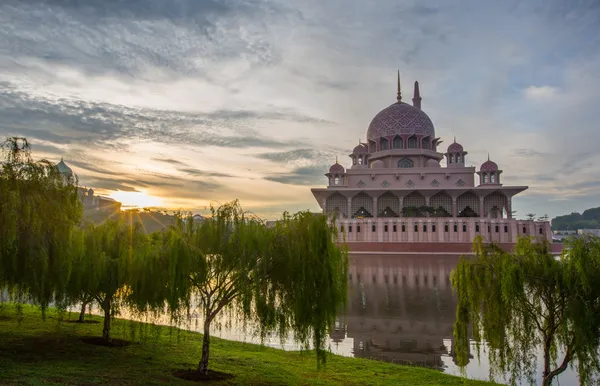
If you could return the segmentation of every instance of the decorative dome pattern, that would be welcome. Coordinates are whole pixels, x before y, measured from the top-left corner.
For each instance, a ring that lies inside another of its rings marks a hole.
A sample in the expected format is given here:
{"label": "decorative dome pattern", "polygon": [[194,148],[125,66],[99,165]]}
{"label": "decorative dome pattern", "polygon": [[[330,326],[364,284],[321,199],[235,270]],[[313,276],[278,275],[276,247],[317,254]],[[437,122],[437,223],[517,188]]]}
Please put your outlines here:
{"label": "decorative dome pattern", "polygon": [[329,173],[332,174],[344,174],[345,172],[345,170],[343,166],[336,162],[336,163],[331,166],[329,170]]}
{"label": "decorative dome pattern", "polygon": [[463,146],[458,143],[454,142],[455,143],[450,144],[447,150],[447,153],[460,153],[464,151]]}
{"label": "decorative dome pattern", "polygon": [[384,109],[375,116],[369,126],[367,133],[368,140],[375,140],[383,136],[392,136],[398,134],[414,134],[435,137],[435,132],[434,127],[430,118],[421,110],[405,103],[395,103]]}
{"label": "decorative dome pattern", "polygon": [[368,154],[368,147],[364,144],[358,144],[353,150],[353,154]]}
{"label": "decorative dome pattern", "polygon": [[494,162],[490,160],[488,160],[482,164],[479,171],[486,172],[498,171],[498,165]]}
{"label": "decorative dome pattern", "polygon": [[61,159],[60,161],[56,166],[61,174],[68,176],[73,176],[73,173],[71,168],[65,164],[62,158]]}

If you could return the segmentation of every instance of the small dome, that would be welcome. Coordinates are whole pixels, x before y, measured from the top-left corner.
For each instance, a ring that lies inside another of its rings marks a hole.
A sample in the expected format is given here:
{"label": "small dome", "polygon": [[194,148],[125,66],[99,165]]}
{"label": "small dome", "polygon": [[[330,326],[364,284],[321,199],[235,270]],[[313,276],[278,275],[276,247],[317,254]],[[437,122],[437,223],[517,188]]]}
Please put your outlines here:
{"label": "small dome", "polygon": [[498,165],[494,162],[488,159],[488,160],[481,165],[480,170],[480,171],[485,172],[498,171]]}
{"label": "small dome", "polygon": [[460,153],[464,151],[463,146],[458,143],[455,141],[454,143],[450,144],[447,150],[447,153]]}
{"label": "small dome", "polygon": [[387,137],[397,135],[410,135],[414,134],[418,135],[435,137],[435,132],[433,124],[430,118],[420,109],[402,102],[398,102],[393,104],[379,112],[373,119],[369,126],[367,133],[368,140],[377,140],[381,137]]}
{"label": "small dome", "polygon": [[344,174],[345,172],[345,170],[343,166],[336,162],[336,163],[331,166],[329,170],[329,173],[332,174]]}
{"label": "small dome", "polygon": [[58,168],[59,173],[60,173],[66,176],[73,176],[73,172],[71,168],[65,164],[62,158],[61,158],[60,162],[55,166]]}
{"label": "small dome", "polygon": [[385,167],[384,162],[381,160],[377,160],[373,162],[372,162],[370,166],[372,169],[383,168]]}
{"label": "small dome", "polygon": [[353,150],[353,154],[367,154],[369,153],[368,148],[366,145],[361,143],[362,144],[357,145]]}
{"label": "small dome", "polygon": [[437,167],[437,168],[441,167],[439,162],[437,160],[433,159],[430,159],[426,161],[426,167]]}

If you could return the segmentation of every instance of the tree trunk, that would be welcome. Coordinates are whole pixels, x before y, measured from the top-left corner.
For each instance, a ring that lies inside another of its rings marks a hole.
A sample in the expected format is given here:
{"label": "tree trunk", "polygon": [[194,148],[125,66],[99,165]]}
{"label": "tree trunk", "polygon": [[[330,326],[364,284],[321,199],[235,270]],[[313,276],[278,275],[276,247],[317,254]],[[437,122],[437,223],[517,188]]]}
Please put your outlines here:
{"label": "tree trunk", "polygon": [[210,330],[209,332],[210,324],[210,320],[207,316],[204,323],[204,330],[202,350],[202,356],[200,361],[198,365],[198,372],[206,375],[208,372],[209,353],[210,339]]}
{"label": "tree trunk", "polygon": [[104,311],[104,324],[102,336],[105,341],[109,342],[111,338],[110,337],[110,332],[111,310],[111,304],[112,298],[107,296],[102,304],[102,307]]}
{"label": "tree trunk", "polygon": [[78,322],[83,323],[85,318],[85,317],[87,302],[85,298],[82,302],[81,309],[78,320]]}

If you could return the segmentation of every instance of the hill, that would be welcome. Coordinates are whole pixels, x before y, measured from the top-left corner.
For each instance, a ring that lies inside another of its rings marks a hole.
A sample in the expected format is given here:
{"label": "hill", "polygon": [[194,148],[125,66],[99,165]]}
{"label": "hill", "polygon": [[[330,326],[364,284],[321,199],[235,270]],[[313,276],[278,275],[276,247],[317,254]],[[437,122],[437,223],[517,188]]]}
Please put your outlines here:
{"label": "hill", "polygon": [[101,223],[109,219],[114,219],[118,216],[128,221],[141,224],[146,233],[151,233],[162,229],[175,223],[175,216],[169,214],[165,211],[155,211],[130,209],[132,210],[118,211],[106,211],[100,210],[84,211],[84,218],[95,223]]}
{"label": "hill", "polygon": [[596,208],[591,208],[586,210],[581,214],[576,212],[566,215],[558,216],[552,219],[552,230],[566,230],[589,229],[596,229],[600,228],[600,207]]}

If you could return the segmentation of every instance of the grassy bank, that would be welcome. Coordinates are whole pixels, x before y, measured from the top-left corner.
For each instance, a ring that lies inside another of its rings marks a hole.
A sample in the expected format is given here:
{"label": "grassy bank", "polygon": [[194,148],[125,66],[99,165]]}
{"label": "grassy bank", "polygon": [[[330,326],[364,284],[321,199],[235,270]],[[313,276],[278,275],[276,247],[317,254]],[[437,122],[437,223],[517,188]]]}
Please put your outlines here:
{"label": "grassy bank", "polygon": [[[0,309],[0,384],[28,385],[101,384],[123,385],[194,384],[177,378],[172,375],[173,370],[195,368],[201,352],[201,334],[177,330],[166,327],[154,327],[144,329],[150,336],[128,346],[111,348],[84,343],[81,338],[101,336],[102,323],[83,324],[64,322],[58,324],[56,311],[48,311],[46,321],[42,320],[40,312],[33,307],[24,307],[23,317],[20,322],[13,306],[4,304]],[[487,385],[487,382],[472,381],[421,368],[395,365],[368,360],[331,355],[323,369],[317,371],[315,355],[311,352],[291,352],[214,338],[211,345],[211,368],[234,376],[219,384],[260,385],[309,385],[318,384],[369,385]],[[139,325],[118,319],[114,324],[114,337],[131,340],[133,331],[139,332]],[[65,319],[76,320],[76,314],[66,315]],[[102,321],[100,317],[87,317],[93,321]]]}

